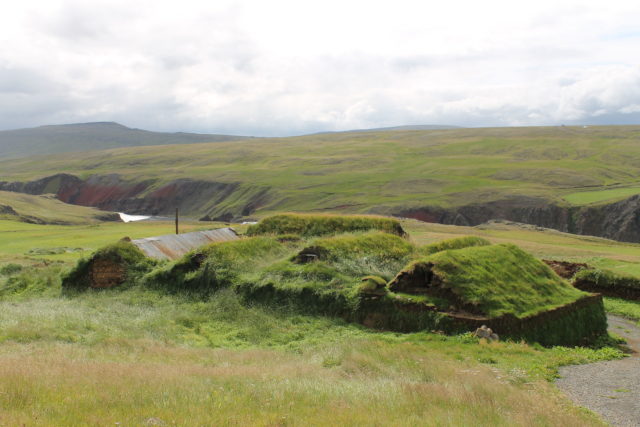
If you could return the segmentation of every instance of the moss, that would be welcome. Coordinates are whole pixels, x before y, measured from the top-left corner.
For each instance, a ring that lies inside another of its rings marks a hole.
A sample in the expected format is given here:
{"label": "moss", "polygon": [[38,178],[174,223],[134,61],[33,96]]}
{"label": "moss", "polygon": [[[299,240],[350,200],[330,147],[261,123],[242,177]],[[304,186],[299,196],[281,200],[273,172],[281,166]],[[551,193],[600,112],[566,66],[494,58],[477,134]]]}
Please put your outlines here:
{"label": "moss", "polygon": [[462,237],[449,239],[423,246],[418,249],[419,254],[430,255],[439,252],[452,249],[460,249],[468,247],[481,246],[486,246],[491,244],[489,241],[483,238],[474,236],[466,236]]}
{"label": "moss", "polygon": [[358,287],[358,291],[360,294],[379,295],[383,295],[387,293],[387,289],[386,286],[387,282],[382,278],[378,276],[370,275],[362,278],[361,281],[362,282]]}
{"label": "moss", "polygon": [[257,224],[250,226],[247,230],[247,235],[280,234],[297,234],[305,237],[354,232],[377,230],[401,236],[406,234],[397,220],[384,217],[357,215],[342,216],[338,215],[286,214],[267,217]]}

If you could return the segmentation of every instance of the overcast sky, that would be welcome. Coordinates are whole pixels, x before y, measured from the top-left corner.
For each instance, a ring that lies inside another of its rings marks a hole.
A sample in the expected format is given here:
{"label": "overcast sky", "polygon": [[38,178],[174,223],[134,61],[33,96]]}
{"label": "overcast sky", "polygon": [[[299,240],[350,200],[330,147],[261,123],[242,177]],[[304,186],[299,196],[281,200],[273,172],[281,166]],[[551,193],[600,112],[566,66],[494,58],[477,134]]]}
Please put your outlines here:
{"label": "overcast sky", "polygon": [[640,123],[640,1],[431,1],[285,0],[253,1],[86,1],[4,1],[0,17],[0,129],[89,121],[116,121],[129,126],[153,130],[262,135],[289,135],[321,131],[414,124],[443,124],[465,126],[490,126]]}

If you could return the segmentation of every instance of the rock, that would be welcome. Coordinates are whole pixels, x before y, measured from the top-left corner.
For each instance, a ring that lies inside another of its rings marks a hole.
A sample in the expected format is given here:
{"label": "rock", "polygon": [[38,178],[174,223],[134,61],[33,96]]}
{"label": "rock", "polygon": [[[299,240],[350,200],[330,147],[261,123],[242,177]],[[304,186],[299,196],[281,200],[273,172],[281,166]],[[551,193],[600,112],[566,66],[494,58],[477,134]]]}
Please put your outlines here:
{"label": "rock", "polygon": [[485,325],[483,325],[475,331],[474,334],[475,337],[487,339],[489,341],[499,341],[499,337],[498,334],[494,333],[491,328],[489,328]]}
{"label": "rock", "polygon": [[0,214],[14,215],[17,216],[18,214],[11,206],[5,205],[0,205]]}

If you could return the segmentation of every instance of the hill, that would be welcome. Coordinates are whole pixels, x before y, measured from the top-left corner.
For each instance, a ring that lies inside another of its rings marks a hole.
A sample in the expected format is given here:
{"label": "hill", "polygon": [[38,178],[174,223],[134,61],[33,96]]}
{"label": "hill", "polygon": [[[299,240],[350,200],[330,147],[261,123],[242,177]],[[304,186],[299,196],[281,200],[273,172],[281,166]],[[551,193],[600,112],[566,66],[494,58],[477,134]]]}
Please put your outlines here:
{"label": "hill", "polygon": [[41,195],[37,196],[12,192],[0,191],[0,219],[18,220],[18,221],[37,224],[75,225],[96,223],[102,221],[120,221],[119,215],[115,213],[102,211],[93,208],[68,204],[62,202],[58,200],[52,195]]}
{"label": "hill", "polygon": [[239,136],[186,133],[170,133],[154,132],[138,129],[133,129],[114,122],[96,122],[94,123],[85,123],[41,126],[34,128],[0,131],[0,158],[15,158],[33,155],[98,150],[122,147],[194,143],[207,142],[230,141],[248,138]]}
{"label": "hill", "polygon": [[348,130],[344,131],[324,132],[319,132],[314,134],[347,133],[376,132],[385,131],[397,131],[420,130],[438,130],[453,129],[457,129],[462,128],[458,126],[444,125],[403,125],[401,126],[386,127],[376,128],[369,128]]}
{"label": "hill", "polygon": [[51,156],[0,162],[0,189],[38,194],[53,191],[65,202],[130,213],[169,214],[178,206],[186,214],[203,218],[227,220],[282,211],[329,211],[388,214],[447,224],[476,225],[492,219],[510,220],[574,233],[594,235],[629,241],[640,241],[640,227],[633,214],[640,206],[640,167],[639,126],[597,126],[587,127],[551,127],[456,129],[322,134],[287,138],[271,138],[179,146],[132,147],[103,151]]}

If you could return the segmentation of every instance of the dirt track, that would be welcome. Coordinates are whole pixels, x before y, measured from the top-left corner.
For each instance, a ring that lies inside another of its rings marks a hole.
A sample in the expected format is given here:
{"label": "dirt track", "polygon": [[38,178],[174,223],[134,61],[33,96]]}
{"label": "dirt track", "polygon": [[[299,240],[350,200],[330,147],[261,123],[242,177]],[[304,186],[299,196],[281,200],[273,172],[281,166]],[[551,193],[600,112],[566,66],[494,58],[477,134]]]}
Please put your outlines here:
{"label": "dirt track", "polygon": [[616,426],[640,426],[640,327],[630,321],[613,315],[608,315],[609,330],[626,339],[632,351],[631,356],[622,360],[602,362],[584,365],[568,366],[560,369],[561,378],[557,382],[558,387],[566,393],[576,404],[586,407],[599,414],[608,422]]}

